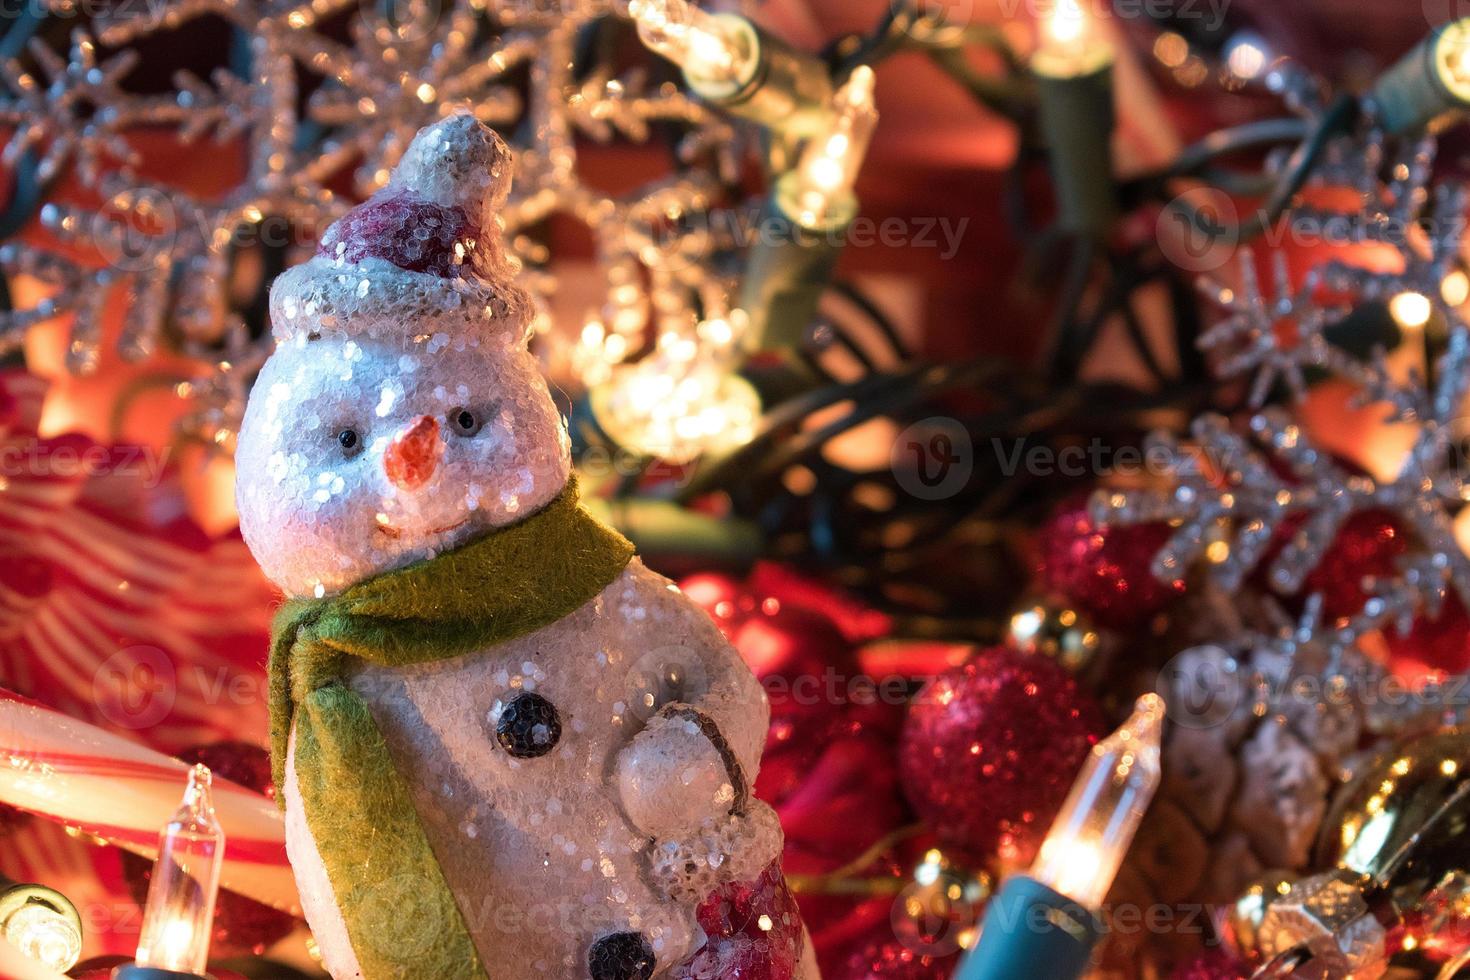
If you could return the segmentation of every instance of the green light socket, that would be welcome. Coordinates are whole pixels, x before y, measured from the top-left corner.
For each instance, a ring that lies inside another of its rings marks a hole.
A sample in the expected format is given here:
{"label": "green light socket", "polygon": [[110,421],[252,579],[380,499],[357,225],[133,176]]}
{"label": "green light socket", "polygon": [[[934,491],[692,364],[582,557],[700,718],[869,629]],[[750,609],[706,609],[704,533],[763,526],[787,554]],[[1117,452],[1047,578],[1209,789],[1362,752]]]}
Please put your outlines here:
{"label": "green light socket", "polygon": [[742,84],[733,86],[711,82],[685,72],[686,83],[697,95],[735,115],[785,135],[801,138],[822,131],[829,117],[833,86],[827,67],[820,59],[790,47],[738,15],[722,14],[716,16],[730,31],[745,35],[745,41],[757,54],[754,70]]}
{"label": "green light socket", "polygon": [[1075,234],[1098,238],[1107,234],[1117,219],[1119,207],[1112,169],[1112,137],[1115,126],[1115,117],[1112,63],[1090,73],[1065,77],[1037,72],[1035,76],[1040,100],[1041,131],[1050,152],[1050,165],[1058,199],[1059,220],[1063,228]]}
{"label": "green light socket", "polygon": [[1404,135],[1440,128],[1470,107],[1470,18],[1464,18],[1441,26],[1422,41],[1379,79],[1370,94],[1377,109],[1377,121],[1390,135]]}

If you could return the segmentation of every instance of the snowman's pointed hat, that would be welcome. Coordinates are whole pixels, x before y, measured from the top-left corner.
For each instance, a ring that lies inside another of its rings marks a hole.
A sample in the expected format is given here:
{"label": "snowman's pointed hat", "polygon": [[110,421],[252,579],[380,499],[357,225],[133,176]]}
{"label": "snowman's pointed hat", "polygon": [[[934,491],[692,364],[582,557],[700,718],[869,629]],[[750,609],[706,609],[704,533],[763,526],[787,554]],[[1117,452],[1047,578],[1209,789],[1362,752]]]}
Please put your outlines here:
{"label": "snowman's pointed hat", "polygon": [[465,111],[448,116],[418,133],[384,188],[327,228],[315,257],[279,276],[271,290],[272,332],[278,341],[330,333],[421,336],[473,334],[523,340],[533,313],[529,297],[514,281],[516,265],[504,256],[497,214],[509,193],[512,165],[510,152],[502,138]]}

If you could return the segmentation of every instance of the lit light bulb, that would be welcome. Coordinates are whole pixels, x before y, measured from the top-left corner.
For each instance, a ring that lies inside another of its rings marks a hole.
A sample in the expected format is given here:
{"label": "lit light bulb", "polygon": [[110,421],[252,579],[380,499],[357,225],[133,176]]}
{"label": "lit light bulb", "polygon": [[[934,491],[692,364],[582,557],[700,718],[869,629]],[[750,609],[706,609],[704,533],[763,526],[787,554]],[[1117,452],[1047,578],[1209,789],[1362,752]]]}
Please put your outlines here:
{"label": "lit light bulb", "polygon": [[1398,325],[1407,329],[1420,329],[1428,323],[1433,313],[1433,307],[1429,298],[1416,291],[1405,291],[1397,294],[1389,301],[1389,312]]}
{"label": "lit light bulb", "polygon": [[79,960],[82,950],[82,927],[80,917],[72,903],[61,892],[36,884],[12,884],[0,891],[0,931],[6,940],[28,958],[58,973],[65,973]]}
{"label": "lit light bulb", "polygon": [[1434,48],[1434,63],[1441,82],[1452,96],[1463,103],[1470,103],[1470,19],[1461,19],[1450,24],[1439,33]]}
{"label": "lit light bulb", "polygon": [[858,66],[833,98],[834,118],[829,129],[809,140],[795,170],[784,175],[778,183],[777,196],[782,210],[806,229],[827,230],[844,226],[856,215],[857,202],[852,190],[877,125],[878,115],[874,102],[876,76],[869,66]]}
{"label": "lit light bulb", "polygon": [[1132,716],[1119,730],[1095,746],[1040,851],[1030,877],[1087,908],[1100,909],[1159,784],[1161,775],[1160,751],[1165,708],[1162,698],[1152,693],[1139,699]]}
{"label": "lit light bulb", "polygon": [[732,91],[744,87],[751,79],[758,65],[759,44],[752,28],[741,18],[730,15],[711,14],[683,0],[631,0],[628,13],[636,20],[641,40],[654,52],[679,65],[691,82],[702,86],[729,87]]}
{"label": "lit light bulb", "polygon": [[1227,45],[1226,64],[1231,74],[1240,79],[1248,80],[1258,78],[1270,63],[1270,57],[1266,41],[1253,31],[1242,31],[1230,40]]}
{"label": "lit light bulb", "polygon": [[1058,0],[1051,14],[1045,21],[1045,30],[1048,41],[1053,44],[1070,46],[1078,44],[1087,32],[1086,15],[1077,0]]}
{"label": "lit light bulb", "polygon": [[748,322],[743,311],[733,310],[728,317],[705,320],[697,328],[698,341],[672,333],[662,336],[654,352],[640,361],[615,371],[608,383],[593,390],[592,407],[600,425],[617,443],[627,449],[673,463],[686,463],[705,453],[735,449],[753,439],[762,411],[759,395],[746,380],[731,371],[731,358]]}
{"label": "lit light bulb", "polygon": [[1041,22],[1037,49],[1032,60],[1033,70],[1052,77],[1074,77],[1092,74],[1112,64],[1115,59],[1115,51],[1096,21],[1083,7],[1080,0],[1056,0],[1050,12]]}
{"label": "lit light bulb", "polygon": [[225,845],[225,836],[215,816],[211,793],[212,774],[207,767],[197,764],[190,772],[181,805],[160,834],[159,853],[153,869],[136,956],[136,967],[200,975],[205,973],[215,905]]}

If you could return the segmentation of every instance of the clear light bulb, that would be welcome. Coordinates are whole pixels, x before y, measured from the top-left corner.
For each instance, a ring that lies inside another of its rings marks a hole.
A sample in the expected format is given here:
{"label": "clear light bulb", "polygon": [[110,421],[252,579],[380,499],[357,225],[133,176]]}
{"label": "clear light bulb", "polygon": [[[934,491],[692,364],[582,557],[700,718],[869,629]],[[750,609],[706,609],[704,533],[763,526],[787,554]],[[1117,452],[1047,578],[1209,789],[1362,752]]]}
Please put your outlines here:
{"label": "clear light bulb", "polygon": [[636,21],[641,40],[654,52],[679,65],[691,80],[709,85],[738,87],[744,85],[753,75],[759,57],[754,33],[738,18],[725,15],[713,15],[682,0],[629,0],[629,13]]}
{"label": "clear light bulb", "polygon": [[5,939],[27,957],[59,973],[67,972],[79,960],[82,950],[82,935],[79,916],[68,901],[53,890],[35,886],[20,885],[13,888],[0,902],[8,903],[13,892],[20,903],[3,918],[2,930]]}
{"label": "clear light bulb", "polygon": [[1080,0],[1056,0],[1051,11],[1041,22],[1038,47],[1031,66],[1040,73],[1054,77],[1075,77],[1091,74],[1113,63],[1115,56],[1114,49],[1096,21],[1083,7]]}
{"label": "clear light bulb", "polygon": [[136,957],[137,966],[203,975],[207,964],[214,911],[226,839],[214,813],[211,791],[212,774],[208,768],[198,764],[190,771],[181,806],[161,832],[158,857],[153,869]]}
{"label": "clear light bulb", "polygon": [[833,98],[833,122],[827,131],[812,138],[805,148],[795,170],[783,176],[778,184],[777,193],[782,210],[804,227],[818,231],[844,226],[856,215],[857,203],[852,190],[880,117],[874,104],[875,74],[869,66],[859,66]]}
{"label": "clear light bulb", "polygon": [[1029,877],[1092,910],[1100,909],[1161,780],[1160,753],[1165,704],[1157,694],[1148,694],[1137,701],[1134,712],[1122,728],[1095,746],[1041,849]]}

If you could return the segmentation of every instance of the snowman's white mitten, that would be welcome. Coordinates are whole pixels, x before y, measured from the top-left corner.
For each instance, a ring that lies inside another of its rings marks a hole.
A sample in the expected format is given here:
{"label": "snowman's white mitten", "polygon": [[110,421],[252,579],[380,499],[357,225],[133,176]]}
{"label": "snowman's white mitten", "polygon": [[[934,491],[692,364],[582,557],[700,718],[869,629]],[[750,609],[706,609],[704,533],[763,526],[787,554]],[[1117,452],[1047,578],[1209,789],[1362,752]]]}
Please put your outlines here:
{"label": "snowman's white mitten", "polygon": [[741,768],[708,717],[685,704],[667,704],[619,754],[614,772],[625,813],[640,832],[655,838],[681,837],[712,821],[723,820],[746,799],[747,790]]}
{"label": "snowman's white mitten", "polygon": [[657,840],[649,852],[650,879],[668,896],[678,902],[697,906],[722,886],[733,882],[752,883],[782,854],[783,835],[778,816],[769,805],[752,799],[746,811],[707,825],[690,836]]}

